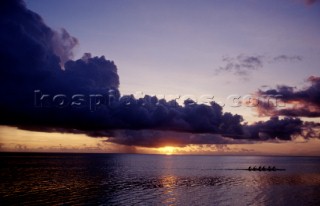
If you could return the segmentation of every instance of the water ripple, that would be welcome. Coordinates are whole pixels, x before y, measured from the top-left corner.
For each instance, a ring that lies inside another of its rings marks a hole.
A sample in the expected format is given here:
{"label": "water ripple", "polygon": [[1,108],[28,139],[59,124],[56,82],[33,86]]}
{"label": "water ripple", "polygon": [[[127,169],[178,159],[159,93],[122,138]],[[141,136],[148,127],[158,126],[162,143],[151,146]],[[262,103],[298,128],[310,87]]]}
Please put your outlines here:
{"label": "water ripple", "polygon": [[[158,156],[132,155],[104,155],[92,156],[88,155],[46,156],[38,156],[0,157],[1,164],[0,173],[0,205],[91,205],[220,205],[320,205],[320,175],[318,161],[313,165],[309,162],[310,167],[306,168],[306,172],[302,172],[299,165],[296,170],[292,169],[286,172],[278,173],[251,173],[247,171],[215,170],[218,166],[229,168],[233,166],[239,168],[258,163],[244,157],[238,157],[234,160],[230,158],[221,157],[217,158],[198,157],[180,158],[176,157],[170,158]],[[197,163],[195,158],[202,160]],[[294,168],[294,164],[290,164],[291,168]],[[284,159],[281,163],[285,165]],[[266,163],[268,159],[263,159]]]}

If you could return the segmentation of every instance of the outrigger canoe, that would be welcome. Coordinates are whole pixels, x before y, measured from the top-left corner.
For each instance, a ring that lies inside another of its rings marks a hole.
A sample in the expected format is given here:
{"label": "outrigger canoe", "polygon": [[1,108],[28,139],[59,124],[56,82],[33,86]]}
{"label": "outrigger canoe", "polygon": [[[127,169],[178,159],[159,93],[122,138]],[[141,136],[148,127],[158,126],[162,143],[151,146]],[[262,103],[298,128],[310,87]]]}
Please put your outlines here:
{"label": "outrigger canoe", "polygon": [[267,167],[262,166],[264,167],[259,166],[259,167],[254,166],[254,167],[249,166],[247,170],[250,171],[284,171],[287,169],[282,169],[274,167],[276,166],[270,167],[271,166]]}

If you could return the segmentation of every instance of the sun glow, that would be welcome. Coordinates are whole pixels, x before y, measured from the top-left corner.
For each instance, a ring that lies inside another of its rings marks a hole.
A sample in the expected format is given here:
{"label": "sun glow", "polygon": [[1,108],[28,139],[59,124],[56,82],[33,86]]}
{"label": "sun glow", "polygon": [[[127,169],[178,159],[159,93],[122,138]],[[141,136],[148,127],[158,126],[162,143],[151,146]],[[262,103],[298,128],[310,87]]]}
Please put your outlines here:
{"label": "sun glow", "polygon": [[175,150],[175,148],[171,146],[164,146],[166,147],[159,148],[160,152],[163,154],[170,155],[174,154]]}

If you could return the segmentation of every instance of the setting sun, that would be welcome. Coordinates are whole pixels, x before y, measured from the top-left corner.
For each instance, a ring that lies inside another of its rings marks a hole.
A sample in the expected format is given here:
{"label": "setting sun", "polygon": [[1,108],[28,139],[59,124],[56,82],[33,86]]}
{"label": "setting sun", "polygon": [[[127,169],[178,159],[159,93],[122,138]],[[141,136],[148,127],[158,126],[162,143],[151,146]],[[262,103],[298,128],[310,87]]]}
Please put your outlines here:
{"label": "setting sun", "polygon": [[167,146],[163,147],[159,149],[162,154],[171,155],[175,152],[175,148],[171,146]]}

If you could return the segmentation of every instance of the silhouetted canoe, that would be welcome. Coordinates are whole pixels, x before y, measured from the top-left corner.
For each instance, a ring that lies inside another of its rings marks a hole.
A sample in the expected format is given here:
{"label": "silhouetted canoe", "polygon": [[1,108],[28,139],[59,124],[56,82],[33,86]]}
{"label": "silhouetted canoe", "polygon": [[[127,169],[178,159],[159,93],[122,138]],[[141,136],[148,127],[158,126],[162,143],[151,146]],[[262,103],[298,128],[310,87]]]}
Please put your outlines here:
{"label": "silhouetted canoe", "polygon": [[274,167],[276,166],[270,167],[271,166],[267,167],[263,167],[265,166],[261,167],[262,166],[256,167],[250,167],[252,166],[248,167],[249,168],[245,170],[252,171],[283,171],[287,170],[285,169],[280,168],[282,169],[279,168]]}

